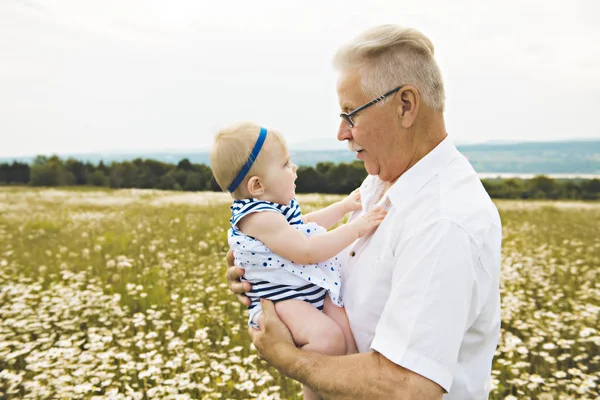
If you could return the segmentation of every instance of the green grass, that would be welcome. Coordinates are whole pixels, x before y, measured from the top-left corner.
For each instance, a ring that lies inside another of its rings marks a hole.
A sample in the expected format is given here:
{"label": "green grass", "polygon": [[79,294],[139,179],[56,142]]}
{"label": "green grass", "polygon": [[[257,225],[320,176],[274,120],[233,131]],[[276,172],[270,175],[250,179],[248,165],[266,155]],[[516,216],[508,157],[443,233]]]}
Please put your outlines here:
{"label": "green grass", "polygon": [[[148,191],[59,190],[11,188],[0,190],[0,398],[217,398],[232,399],[255,398],[300,399],[300,385],[282,377],[256,357],[246,331],[246,311],[226,289],[224,257],[229,214],[227,198],[202,193],[188,194]],[[600,394],[600,337],[598,332],[600,309],[600,203],[498,202],[504,227],[502,278],[502,335],[494,363],[492,398],[554,399],[597,398]],[[333,201],[336,197],[312,196],[301,203],[305,212]]]}

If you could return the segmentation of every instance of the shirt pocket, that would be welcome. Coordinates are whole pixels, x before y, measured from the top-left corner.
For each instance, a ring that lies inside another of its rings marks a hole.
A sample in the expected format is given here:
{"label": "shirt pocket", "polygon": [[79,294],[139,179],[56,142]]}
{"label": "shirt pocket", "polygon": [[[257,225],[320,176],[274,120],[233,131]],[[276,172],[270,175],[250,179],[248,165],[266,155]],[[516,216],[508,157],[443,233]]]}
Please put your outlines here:
{"label": "shirt pocket", "polygon": [[356,303],[359,308],[358,313],[360,316],[358,323],[360,330],[364,332],[369,336],[374,334],[375,329],[389,298],[391,287],[391,280],[394,264],[394,260],[377,257],[372,266],[365,268],[365,275],[362,277],[359,289],[360,297]]}

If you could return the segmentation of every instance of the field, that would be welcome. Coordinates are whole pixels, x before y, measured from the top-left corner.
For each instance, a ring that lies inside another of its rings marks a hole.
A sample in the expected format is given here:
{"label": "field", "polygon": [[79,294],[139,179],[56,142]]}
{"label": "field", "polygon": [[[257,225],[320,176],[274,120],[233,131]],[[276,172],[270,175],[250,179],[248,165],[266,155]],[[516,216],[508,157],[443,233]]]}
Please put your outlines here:
{"label": "field", "polygon": [[[258,358],[246,333],[246,311],[227,290],[224,279],[229,197],[214,193],[184,193],[143,190],[73,190],[4,188],[0,190],[0,399],[105,399],[213,399],[300,399],[300,385],[281,377]],[[600,203],[498,201],[504,227],[502,278],[502,334],[494,362],[491,399],[597,399],[600,389]],[[307,195],[298,197],[305,212],[338,199],[334,196]]]}

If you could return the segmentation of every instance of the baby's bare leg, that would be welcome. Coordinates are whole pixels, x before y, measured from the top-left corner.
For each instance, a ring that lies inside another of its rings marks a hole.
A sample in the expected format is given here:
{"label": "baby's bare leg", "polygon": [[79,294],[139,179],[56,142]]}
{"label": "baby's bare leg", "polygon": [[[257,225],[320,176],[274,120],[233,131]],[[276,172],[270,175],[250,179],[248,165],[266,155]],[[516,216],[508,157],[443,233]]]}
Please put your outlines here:
{"label": "baby's bare leg", "polygon": [[341,329],[344,335],[346,344],[346,349],[345,354],[350,354],[357,353],[358,351],[349,323],[346,313],[344,308],[338,307],[332,303],[328,294],[325,299],[323,312],[336,322]]}
{"label": "baby's bare leg", "polygon": [[[345,355],[346,345],[344,334],[336,322],[310,304],[306,302],[298,300],[288,300],[274,304],[279,317],[289,329],[297,346],[304,350],[316,352],[328,355]],[[320,398],[309,387],[303,386],[304,400],[316,400]]]}
{"label": "baby's bare leg", "polygon": [[296,344],[300,348],[304,350],[322,353],[328,355],[343,355],[346,347],[344,334],[339,326],[334,320],[317,309],[309,303],[299,300],[286,300],[288,301],[276,302],[275,307],[279,317],[289,329]]}

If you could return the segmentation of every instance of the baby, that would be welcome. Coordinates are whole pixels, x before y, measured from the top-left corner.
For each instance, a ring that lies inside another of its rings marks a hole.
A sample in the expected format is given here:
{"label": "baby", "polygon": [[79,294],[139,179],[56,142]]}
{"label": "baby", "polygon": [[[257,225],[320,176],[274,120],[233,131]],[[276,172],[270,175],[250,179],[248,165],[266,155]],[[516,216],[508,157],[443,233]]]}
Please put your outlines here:
{"label": "baby", "polygon": [[[336,256],[356,240],[372,233],[385,217],[385,211],[376,209],[349,223],[327,232],[348,213],[362,208],[358,189],[344,199],[323,209],[303,215],[295,198],[296,165],[291,162],[287,147],[281,134],[252,123],[240,123],[217,132],[210,158],[213,174],[220,187],[231,194],[234,199],[231,209],[231,228],[228,233],[228,242],[234,253],[236,264],[246,270],[243,280],[252,283],[252,290],[247,294],[251,301],[249,308],[249,325],[255,327],[262,325],[260,297],[274,301],[277,314],[289,329],[297,346],[303,349],[330,355],[341,355],[356,352],[356,347],[343,306],[341,291],[341,267]],[[305,386],[304,391],[305,399],[318,398]]]}

